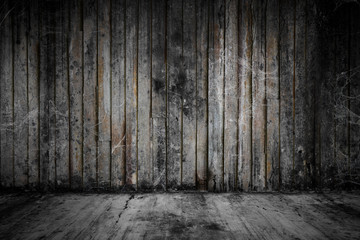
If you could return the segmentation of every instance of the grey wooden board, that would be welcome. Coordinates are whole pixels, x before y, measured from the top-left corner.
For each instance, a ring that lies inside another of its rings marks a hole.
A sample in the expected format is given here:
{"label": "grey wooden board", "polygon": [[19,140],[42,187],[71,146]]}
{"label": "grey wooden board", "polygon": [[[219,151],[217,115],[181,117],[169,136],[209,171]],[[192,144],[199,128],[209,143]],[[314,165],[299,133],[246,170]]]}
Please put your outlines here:
{"label": "grey wooden board", "polygon": [[207,174],[208,152],[208,127],[207,123],[208,119],[208,91],[208,41],[209,1],[205,0],[200,0],[196,2],[197,12],[197,25],[196,23],[197,44],[196,48],[197,52],[197,60],[196,65],[197,69],[196,82],[196,97],[197,115],[196,119],[197,139],[196,159],[197,163],[197,173],[196,177],[197,183],[197,188],[200,190],[207,190]]}
{"label": "grey wooden board", "polygon": [[27,92],[27,48],[26,25],[27,17],[25,3],[16,3],[12,12],[13,24],[13,48],[14,60],[13,64],[14,78],[14,116],[14,143],[16,143],[16,147],[14,147],[14,186],[22,186],[27,185],[28,181],[27,177],[28,175],[28,164],[27,153],[28,139],[23,136],[28,136],[28,125]]}
{"label": "grey wooden board", "polygon": [[280,18],[279,14],[280,2],[281,1],[277,0],[267,5],[266,14],[266,88],[267,120],[267,148],[266,152],[267,156],[266,174],[267,188],[269,190],[279,190],[279,180],[280,174],[279,170],[280,150],[280,136],[279,132],[280,126],[280,98],[279,94],[280,89],[279,82],[279,69],[280,65],[279,60],[279,24]]}
{"label": "grey wooden board", "polygon": [[97,4],[95,0],[84,0],[83,19],[83,28],[84,34],[83,39],[84,51],[83,49],[84,72],[84,79],[86,79],[86,84],[84,84],[83,95],[84,108],[83,123],[83,134],[84,138],[83,147],[83,180],[85,189],[90,189],[97,186],[97,108],[97,34],[96,16],[97,12]]}
{"label": "grey wooden board", "polygon": [[182,11],[178,11],[182,8],[182,1],[174,0],[170,0],[167,4],[167,63],[168,100],[168,132],[167,136],[168,148],[167,171],[167,187],[171,189],[177,188],[181,182],[181,166],[182,144],[182,135],[183,133],[181,127],[182,111],[184,87],[186,79],[184,74],[182,50]]}
{"label": "grey wooden board", "polygon": [[210,5],[209,22],[209,62],[211,63],[209,66],[209,81],[208,86],[209,96],[208,100],[209,110],[209,119],[208,123],[209,133],[209,141],[208,146],[209,150],[208,179],[208,191],[223,191],[224,187],[224,158],[223,154],[224,148],[224,144],[223,140],[224,136],[224,81],[225,51],[224,47],[225,11],[224,1],[216,1],[215,3]]}
{"label": "grey wooden board", "polygon": [[194,91],[196,83],[196,51],[195,53],[196,37],[195,32],[197,28],[194,28],[196,19],[195,2],[191,0],[183,0],[182,13],[183,11],[183,38],[182,36],[183,41],[182,45],[183,51],[183,69],[186,80],[184,84],[182,111],[183,144],[182,159],[182,177],[181,181],[184,188],[195,188],[195,173],[196,135],[196,91]]}
{"label": "grey wooden board", "polygon": [[27,27],[28,35],[28,98],[29,129],[28,142],[29,143],[28,154],[29,172],[28,170],[29,185],[31,187],[39,185],[39,170],[39,152],[40,148],[39,143],[39,131],[40,133],[39,124],[40,103],[39,92],[39,63],[40,59],[39,52],[40,54],[39,37],[39,1],[33,1],[28,7],[28,23]]}
{"label": "grey wooden board", "polygon": [[238,95],[239,90],[238,61],[238,15],[238,1],[228,0],[225,3],[225,42],[224,40],[225,48],[225,64],[224,69],[225,73],[224,78],[225,83],[224,96],[225,103],[224,114],[224,170],[224,191],[232,191],[236,189],[237,183],[238,153],[238,120],[239,116]]}
{"label": "grey wooden board", "polygon": [[112,145],[111,152],[112,156],[111,183],[113,188],[117,189],[125,184],[125,109],[125,43],[125,0],[121,1],[113,1],[112,3],[111,12],[112,32],[111,39],[112,49],[111,53],[112,63],[111,71],[112,77],[112,89],[111,87],[112,95],[112,113],[111,117],[112,127],[111,133],[112,131],[111,141]]}
{"label": "grey wooden board", "polygon": [[125,113],[126,121],[126,184],[132,188],[137,188],[137,162],[138,158],[137,139],[138,124],[137,120],[138,102],[138,54],[137,50],[138,42],[138,1],[134,1],[128,0],[126,3],[126,42],[126,70],[126,109]]}
{"label": "grey wooden board", "polygon": [[250,1],[240,1],[240,14],[239,16],[240,20],[243,24],[240,25],[239,34],[240,41],[239,48],[239,59],[240,63],[239,76],[240,97],[239,116],[239,154],[238,177],[238,188],[247,191],[251,189],[252,181],[252,107],[252,53],[253,45],[252,6]]}
{"label": "grey wooden board", "polygon": [[146,189],[151,187],[152,183],[152,174],[151,147],[151,141],[150,137],[151,131],[151,120],[150,116],[151,108],[151,38],[151,10],[151,1],[141,0],[139,2],[139,24],[138,63],[138,141],[138,185],[140,189]]}
{"label": "grey wooden board", "polygon": [[[1,34],[1,69],[0,67],[1,75],[0,87],[1,91],[1,123],[1,185],[5,187],[9,187],[13,185],[13,139],[14,135],[13,128],[13,77],[12,66],[13,62],[12,39],[12,20],[11,15],[4,19],[3,25],[0,26]],[[3,17],[11,9],[11,5],[9,1],[5,1],[4,4],[4,11]]]}
{"label": "grey wooden board", "polygon": [[98,51],[97,67],[98,75],[98,154],[97,158],[98,164],[98,186],[104,189],[108,189],[110,186],[111,146],[111,137],[110,133],[111,125],[111,94],[110,63],[111,54],[110,49],[110,0],[102,2],[103,3],[98,2],[98,27],[97,31],[98,45],[97,47]]}
{"label": "grey wooden board", "polygon": [[320,194],[240,194],[236,193],[228,194],[188,194],[176,193],[172,194],[92,194],[78,195],[74,194],[54,195],[0,195],[0,238],[5,239],[13,239],[24,238],[28,239],[49,238],[64,239],[85,238],[91,235],[95,238],[118,239],[134,239],[145,238],[156,239],[164,237],[190,239],[287,239],[291,238],[306,239],[358,239],[360,235],[359,225],[360,220],[355,211],[360,208],[360,199],[358,194],[336,194],[332,193]]}
{"label": "grey wooden board", "polygon": [[55,20],[56,24],[55,32],[56,44],[55,50],[56,64],[55,89],[56,87],[55,98],[55,103],[56,131],[55,133],[57,142],[56,147],[56,185],[60,188],[68,188],[70,183],[69,178],[69,152],[70,148],[69,128],[70,124],[69,119],[69,93],[68,64],[67,39],[68,35],[69,17],[68,7],[67,2],[63,5],[58,4],[57,7],[64,7],[64,11],[57,11]]}
{"label": "grey wooden board", "polygon": [[152,180],[154,188],[158,188],[164,190],[166,187],[166,116],[166,98],[167,90],[165,74],[166,69],[165,60],[166,62],[165,53],[165,40],[166,42],[165,33],[165,13],[166,5],[164,0],[160,1],[153,1],[151,9],[152,9],[152,57],[151,55],[152,63],[152,130],[151,136],[152,140],[152,150],[153,174],[153,178]]}

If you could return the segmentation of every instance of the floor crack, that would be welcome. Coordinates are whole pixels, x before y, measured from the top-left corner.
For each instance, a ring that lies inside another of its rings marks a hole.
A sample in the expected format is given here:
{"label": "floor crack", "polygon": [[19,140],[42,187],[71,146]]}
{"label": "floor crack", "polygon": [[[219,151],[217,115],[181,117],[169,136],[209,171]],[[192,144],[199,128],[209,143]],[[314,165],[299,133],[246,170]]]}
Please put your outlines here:
{"label": "floor crack", "polygon": [[133,193],[126,202],[124,207],[120,213],[119,212],[118,218],[116,222],[117,223],[118,223],[123,213],[128,207],[129,202],[133,199],[134,199],[135,195]]}

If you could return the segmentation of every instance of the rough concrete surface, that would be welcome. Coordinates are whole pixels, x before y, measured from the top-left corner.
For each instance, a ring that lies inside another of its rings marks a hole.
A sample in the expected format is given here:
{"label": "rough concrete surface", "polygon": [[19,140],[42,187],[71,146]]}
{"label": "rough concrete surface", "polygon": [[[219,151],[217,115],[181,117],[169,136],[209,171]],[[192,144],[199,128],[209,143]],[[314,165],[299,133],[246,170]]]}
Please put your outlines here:
{"label": "rough concrete surface", "polygon": [[360,239],[360,194],[338,193],[318,194],[314,193],[300,194],[280,194],[276,193],[258,194],[229,193],[225,194],[199,193],[105,194],[42,194],[0,194],[0,239]]}

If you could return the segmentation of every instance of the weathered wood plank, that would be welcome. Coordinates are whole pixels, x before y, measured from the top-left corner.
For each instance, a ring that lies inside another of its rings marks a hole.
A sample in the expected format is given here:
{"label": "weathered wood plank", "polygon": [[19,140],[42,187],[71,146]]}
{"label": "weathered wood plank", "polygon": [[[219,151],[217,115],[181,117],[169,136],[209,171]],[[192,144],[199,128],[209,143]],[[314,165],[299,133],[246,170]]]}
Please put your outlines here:
{"label": "weathered wood plank", "polygon": [[138,83],[139,87],[138,89],[139,93],[138,100],[138,179],[137,181],[140,188],[145,189],[150,188],[152,181],[152,167],[150,141],[151,125],[150,113],[151,111],[151,38],[151,1],[141,0],[139,2],[139,32],[138,55],[139,59],[138,68]]}
{"label": "weathered wood plank", "polygon": [[28,137],[27,139],[28,131],[28,122],[27,115],[28,111],[27,106],[28,106],[27,97],[27,44],[26,26],[27,16],[25,8],[25,3],[20,2],[15,4],[12,14],[13,18],[13,44],[14,64],[13,68],[14,74],[14,147],[14,172],[14,183],[15,187],[26,186],[28,181],[28,162],[27,155]]}
{"label": "weathered wood plank", "polygon": [[196,54],[195,50],[196,42],[196,28],[194,28],[196,19],[195,5],[195,1],[189,0],[183,0],[183,33],[182,31],[183,39],[183,69],[186,80],[184,84],[183,102],[182,109],[182,121],[183,119],[182,127],[183,131],[182,158],[182,186],[185,188],[194,188],[196,183],[195,180],[195,164],[196,130],[196,92],[194,91],[196,84]]}
{"label": "weathered wood plank", "polygon": [[83,130],[83,185],[84,189],[89,189],[97,187],[97,112],[97,27],[96,23],[97,11],[97,0],[84,0],[83,19],[83,28],[84,34],[83,39],[84,51],[83,49],[84,74],[83,103],[84,101]]}
{"label": "weathered wood plank", "polygon": [[219,0],[210,5],[209,21],[209,62],[210,60],[209,69],[209,97],[208,101],[209,109],[209,144],[208,186],[208,190],[213,191],[220,192],[224,190],[224,158],[223,154],[224,148],[224,101],[224,78],[225,74],[224,70],[225,62],[224,36],[225,26],[225,1]]}
{"label": "weathered wood plank", "polygon": [[3,13],[1,14],[3,23],[0,25],[1,35],[0,33],[1,45],[0,60],[1,64],[0,71],[1,111],[1,182],[1,186],[6,187],[13,186],[13,140],[14,136],[13,127],[13,74],[12,68],[14,59],[12,48],[12,22],[11,11],[12,7],[10,1],[5,1],[3,4]]}
{"label": "weathered wood plank", "polygon": [[82,87],[83,85],[83,80],[82,63],[83,65],[82,52],[83,47],[82,38],[81,20],[82,15],[81,10],[80,1],[71,1],[69,12],[70,17],[69,44],[69,76],[70,114],[70,165],[71,187],[74,189],[82,188],[82,169],[83,165],[82,146],[83,137],[82,136],[82,113],[83,97],[82,99],[83,91]]}
{"label": "weathered wood plank", "polygon": [[238,136],[239,100],[238,93],[239,89],[238,60],[238,17],[238,0],[225,0],[225,7],[225,61],[224,72],[225,70],[224,81],[225,104],[224,111],[224,148],[224,191],[234,191],[237,186],[238,151]]}
{"label": "weathered wood plank", "polygon": [[196,26],[197,32],[197,61],[196,89],[197,97],[196,95],[197,117],[197,147],[196,151],[197,157],[196,156],[197,166],[197,188],[200,190],[207,190],[207,174],[208,152],[208,111],[207,107],[208,101],[208,43],[209,0],[200,0],[196,2],[197,14],[197,22]]}
{"label": "weathered wood plank", "polygon": [[291,189],[293,182],[293,162],[294,158],[293,151],[293,90],[294,64],[294,21],[295,5],[293,1],[281,0],[280,5],[280,60],[280,144],[281,148],[280,159],[280,189]]}
{"label": "weathered wood plank", "polygon": [[252,184],[252,69],[253,35],[252,6],[251,2],[244,0],[240,2],[240,14],[239,18],[241,22],[239,32],[240,43],[239,48],[239,58],[240,64],[239,68],[240,88],[239,132],[239,149],[238,182],[238,189],[247,191],[252,189]]}
{"label": "weathered wood plank", "polygon": [[266,173],[266,185],[268,190],[279,190],[279,173],[280,147],[279,143],[280,139],[279,131],[280,127],[280,120],[279,116],[280,112],[279,103],[280,103],[279,88],[279,34],[280,29],[279,28],[279,6],[280,0],[277,0],[267,5],[266,14],[266,77],[265,75],[266,87],[267,124],[266,128],[267,130],[267,148],[266,152],[267,156]]}
{"label": "weathered wood plank", "polygon": [[69,97],[68,93],[69,87],[67,54],[67,46],[69,21],[69,14],[67,2],[59,2],[57,5],[58,10],[56,12],[55,23],[56,25],[55,30],[56,46],[55,50],[56,64],[56,75],[55,84],[56,91],[55,95],[56,117],[56,142],[57,140],[56,149],[56,186],[62,188],[69,188],[69,145],[70,141],[69,134]]}
{"label": "weathered wood plank", "polygon": [[138,158],[137,153],[137,134],[138,128],[137,124],[138,98],[138,54],[137,50],[138,40],[138,1],[127,0],[126,5],[126,37],[126,76],[126,109],[125,113],[126,123],[126,184],[132,188],[137,188],[137,162]]}
{"label": "weathered wood plank", "polygon": [[125,0],[121,1],[113,1],[111,9],[112,23],[112,37],[111,35],[112,43],[112,70],[111,68],[112,74],[112,117],[112,137],[111,135],[112,149],[111,151],[112,155],[111,183],[113,188],[117,189],[125,184],[125,64]]}
{"label": "weathered wood plank", "polygon": [[168,136],[168,141],[167,178],[167,187],[171,189],[177,188],[181,182],[181,168],[182,138],[181,119],[184,88],[184,84],[186,80],[182,63],[183,58],[182,53],[182,8],[182,1],[174,0],[170,0],[167,4],[167,38],[168,42],[167,47],[167,71],[168,93]]}
{"label": "weathered wood plank", "polygon": [[152,1],[152,56],[151,55],[152,63],[152,135],[151,133],[152,141],[152,160],[154,169],[153,182],[153,187],[165,190],[166,188],[166,96],[167,92],[166,81],[166,58],[165,51],[166,43],[165,16],[166,4],[165,0],[159,1]]}
{"label": "weathered wood plank", "polygon": [[39,77],[39,63],[40,59],[39,32],[39,0],[28,2],[28,25],[27,23],[28,31],[28,79],[28,90],[29,132],[28,140],[29,148],[28,158],[29,168],[28,172],[29,184],[30,187],[38,186],[40,182],[39,176],[40,170],[39,168],[40,164],[39,159],[40,155],[39,150],[40,136],[39,115],[40,111],[39,106],[40,106]]}
{"label": "weathered wood plank", "polygon": [[267,130],[266,127],[266,115],[265,74],[265,42],[266,38],[265,33],[265,24],[266,4],[261,1],[253,1],[253,20],[254,34],[252,66],[253,67],[252,86],[252,94],[253,102],[252,109],[253,113],[252,126],[252,133],[253,169],[253,189],[262,191],[265,187],[265,161],[266,145],[265,138]]}

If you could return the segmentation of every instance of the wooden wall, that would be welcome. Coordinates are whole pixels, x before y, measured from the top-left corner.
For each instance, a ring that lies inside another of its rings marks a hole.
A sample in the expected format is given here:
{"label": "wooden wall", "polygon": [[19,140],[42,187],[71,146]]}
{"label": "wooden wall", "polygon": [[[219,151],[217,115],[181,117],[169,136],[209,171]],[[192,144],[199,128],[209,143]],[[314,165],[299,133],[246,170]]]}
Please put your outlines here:
{"label": "wooden wall", "polygon": [[156,189],[160,190],[193,189],[221,192],[238,190],[251,191],[267,191],[345,187],[360,182],[360,51],[359,2],[307,0],[84,0],[69,1],[65,0],[17,1],[3,0],[1,4],[0,26],[1,160],[0,179],[2,187],[24,187],[46,189],[72,189],[79,190],[112,189],[137,190]]}

